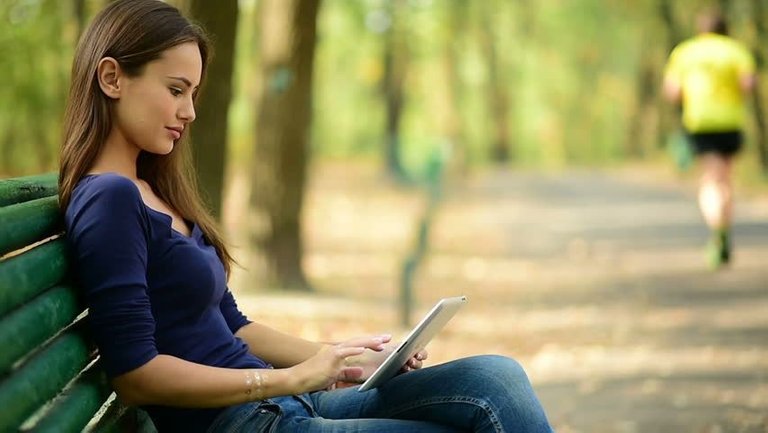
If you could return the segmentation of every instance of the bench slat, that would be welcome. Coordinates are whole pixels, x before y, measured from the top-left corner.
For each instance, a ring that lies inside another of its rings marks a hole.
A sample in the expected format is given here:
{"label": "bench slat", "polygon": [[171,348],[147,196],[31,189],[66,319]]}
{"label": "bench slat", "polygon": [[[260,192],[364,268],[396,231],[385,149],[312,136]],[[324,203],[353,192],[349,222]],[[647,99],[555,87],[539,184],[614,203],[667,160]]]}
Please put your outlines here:
{"label": "bench slat", "polygon": [[85,430],[88,433],[123,433],[127,432],[134,433],[157,433],[157,429],[148,414],[143,410],[133,407],[126,407],[120,403],[115,398],[109,405],[106,411],[92,427]]}
{"label": "bench slat", "polygon": [[0,180],[0,207],[32,200],[44,197],[52,196],[57,194],[57,173],[47,173],[47,174]]}
{"label": "bench slat", "polygon": [[137,426],[136,427],[136,433],[157,433],[157,429],[149,416],[146,412],[140,409],[135,409],[136,413]]}
{"label": "bench slat", "polygon": [[112,392],[109,386],[106,376],[97,363],[80,376],[53,401],[51,406],[30,431],[37,433],[81,432],[101,407]]}
{"label": "bench slat", "polygon": [[126,407],[115,398],[107,404],[109,405],[96,422],[91,425],[84,431],[88,433],[158,433],[147,413],[140,409],[133,407]]}
{"label": "bench slat", "polygon": [[[83,331],[81,322],[56,337],[57,332],[71,323],[82,309],[78,302],[77,290],[66,285],[70,266],[65,239],[48,239],[64,230],[57,200],[57,173],[48,174],[0,180],[0,257],[13,253],[0,260],[0,359],[0,431],[16,431],[23,423],[26,430],[38,432],[85,431],[103,433],[109,431],[142,433],[157,432],[145,412],[122,406],[118,401],[109,402],[106,412],[102,408],[112,391],[98,362],[89,366],[87,372],[79,373],[92,359],[95,353],[91,340]],[[44,342],[55,335],[49,343]]]}
{"label": "bench slat", "polygon": [[132,430],[132,427],[136,424],[135,419],[135,409],[128,408],[122,404],[115,398],[110,402],[101,416],[87,431],[90,433],[119,433],[128,430]]}
{"label": "bench slat", "polygon": [[0,261],[0,317],[36,296],[41,292],[59,283],[64,279],[69,263],[66,251],[66,245],[64,239],[57,239],[36,247],[17,256]]}
{"label": "bench slat", "polygon": [[0,249],[0,256],[12,251],[22,248],[60,232],[63,226],[56,195],[0,208]]}
{"label": "bench slat", "polygon": [[13,363],[20,359],[60,331],[72,322],[83,309],[78,303],[75,289],[68,287],[60,286],[52,289],[36,298],[31,302],[14,311],[6,317],[0,319],[0,339],[3,343],[2,351],[0,351],[0,376],[11,370]]}
{"label": "bench slat", "polygon": [[84,337],[75,332],[66,332],[55,340],[52,344],[33,357],[10,376],[4,379],[0,386],[0,431],[15,431],[33,413],[46,402],[58,394],[70,380],[80,372],[90,360],[91,351]]}

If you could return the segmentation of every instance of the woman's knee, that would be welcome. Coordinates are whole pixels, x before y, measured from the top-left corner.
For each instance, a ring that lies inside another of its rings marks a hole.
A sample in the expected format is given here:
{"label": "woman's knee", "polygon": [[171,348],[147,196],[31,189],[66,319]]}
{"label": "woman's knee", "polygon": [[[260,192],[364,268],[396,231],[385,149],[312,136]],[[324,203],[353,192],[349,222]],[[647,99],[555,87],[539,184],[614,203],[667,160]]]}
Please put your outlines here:
{"label": "woman's knee", "polygon": [[528,378],[521,364],[509,357],[498,355],[481,355],[462,359],[462,367],[463,373],[482,383],[484,387],[497,382],[501,386],[506,387],[517,384],[523,384],[528,385]]}
{"label": "woman's knee", "polygon": [[466,390],[471,390],[472,397],[486,404],[486,412],[490,410],[497,415],[504,425],[517,425],[520,421],[529,426],[535,425],[542,426],[542,431],[550,431],[543,428],[547,426],[546,416],[527,376],[520,363],[509,357],[494,355],[484,355],[463,359],[463,368],[466,372],[465,376],[471,384],[466,384]]}

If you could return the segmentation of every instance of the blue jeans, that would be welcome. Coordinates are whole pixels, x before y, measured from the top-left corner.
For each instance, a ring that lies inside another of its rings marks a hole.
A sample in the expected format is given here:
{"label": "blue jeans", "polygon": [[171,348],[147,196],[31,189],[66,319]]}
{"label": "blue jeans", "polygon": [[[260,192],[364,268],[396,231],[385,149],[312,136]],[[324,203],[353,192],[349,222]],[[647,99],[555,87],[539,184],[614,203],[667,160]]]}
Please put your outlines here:
{"label": "blue jeans", "polygon": [[361,393],[354,388],[315,392],[298,396],[279,397],[230,407],[218,416],[208,432],[329,433],[352,432],[381,433],[477,432],[490,433],[548,433],[553,431],[522,367],[515,361],[505,357],[488,355],[465,358],[447,363],[406,373],[395,377],[379,388]]}

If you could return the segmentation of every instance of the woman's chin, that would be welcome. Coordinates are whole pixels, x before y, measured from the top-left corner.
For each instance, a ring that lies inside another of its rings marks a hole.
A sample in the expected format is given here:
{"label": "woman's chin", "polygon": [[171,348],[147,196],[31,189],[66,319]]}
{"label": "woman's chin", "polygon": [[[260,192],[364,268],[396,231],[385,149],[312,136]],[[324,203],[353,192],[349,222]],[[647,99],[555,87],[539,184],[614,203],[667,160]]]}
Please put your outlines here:
{"label": "woman's chin", "polygon": [[150,148],[145,149],[146,152],[157,155],[162,155],[162,156],[170,154],[173,150],[175,145],[175,141],[170,143],[164,143],[159,145],[153,146]]}

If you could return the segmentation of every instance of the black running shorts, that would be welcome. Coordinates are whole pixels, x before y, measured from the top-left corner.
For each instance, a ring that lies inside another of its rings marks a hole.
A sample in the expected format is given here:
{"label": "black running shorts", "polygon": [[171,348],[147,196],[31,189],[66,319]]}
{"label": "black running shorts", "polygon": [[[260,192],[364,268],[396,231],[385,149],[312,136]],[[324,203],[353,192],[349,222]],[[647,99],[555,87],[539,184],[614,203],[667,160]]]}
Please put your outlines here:
{"label": "black running shorts", "polygon": [[715,153],[723,156],[730,157],[736,154],[741,149],[743,137],[741,131],[733,131],[729,132],[699,133],[688,133],[690,142],[695,153],[698,155],[705,153]]}

